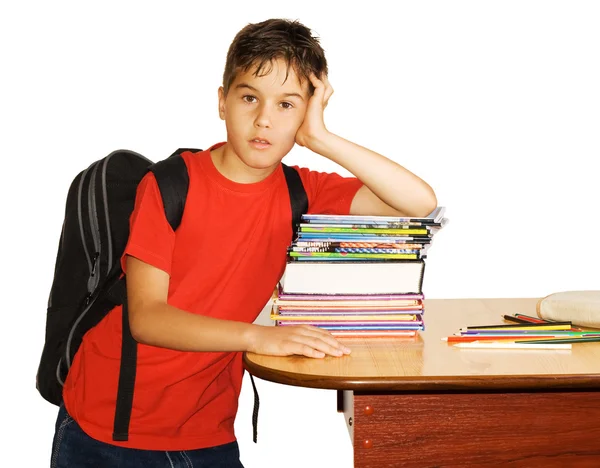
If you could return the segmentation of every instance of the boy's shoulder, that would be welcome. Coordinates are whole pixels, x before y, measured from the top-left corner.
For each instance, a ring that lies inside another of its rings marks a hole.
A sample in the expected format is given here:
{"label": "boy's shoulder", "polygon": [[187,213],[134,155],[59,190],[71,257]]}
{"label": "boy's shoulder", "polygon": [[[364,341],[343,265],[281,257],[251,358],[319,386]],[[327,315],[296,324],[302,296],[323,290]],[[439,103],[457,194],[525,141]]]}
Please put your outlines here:
{"label": "boy's shoulder", "polygon": [[213,145],[206,149],[187,149],[180,153],[181,158],[183,159],[190,175],[198,171],[205,172],[211,170],[208,166],[212,165],[210,152],[224,145],[226,142],[221,142]]}

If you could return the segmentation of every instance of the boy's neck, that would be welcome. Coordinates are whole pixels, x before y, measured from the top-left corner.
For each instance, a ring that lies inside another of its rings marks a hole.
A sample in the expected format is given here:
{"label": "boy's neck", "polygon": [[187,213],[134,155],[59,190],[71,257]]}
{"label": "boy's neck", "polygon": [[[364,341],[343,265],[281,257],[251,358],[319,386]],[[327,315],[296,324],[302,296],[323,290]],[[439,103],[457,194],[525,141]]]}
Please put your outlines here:
{"label": "boy's neck", "polygon": [[234,182],[242,184],[249,184],[261,182],[274,172],[278,165],[262,169],[258,169],[247,166],[235,153],[232,149],[230,145],[226,143],[218,148],[211,151],[210,154],[213,163],[218,172],[226,178]]}

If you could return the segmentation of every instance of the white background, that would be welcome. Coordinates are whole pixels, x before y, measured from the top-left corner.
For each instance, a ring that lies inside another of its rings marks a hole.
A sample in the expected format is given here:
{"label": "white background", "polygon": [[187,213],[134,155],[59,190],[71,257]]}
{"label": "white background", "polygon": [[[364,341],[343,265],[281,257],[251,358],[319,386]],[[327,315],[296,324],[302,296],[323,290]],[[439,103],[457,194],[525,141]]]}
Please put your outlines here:
{"label": "white background", "polygon": [[[272,17],[299,19],[319,35],[329,61],[331,83],[335,90],[325,114],[329,130],[390,157],[427,181],[435,189],[440,205],[446,206],[450,224],[438,234],[430,251],[424,285],[426,297],[537,297],[561,290],[600,289],[598,266],[600,259],[599,227],[600,87],[600,5],[591,1],[467,1],[393,2],[355,2],[268,2],[259,0],[242,4],[181,1],[3,2],[0,10],[2,183],[3,317],[2,326],[3,419],[2,466],[26,460],[26,466],[48,467],[56,410],[36,393],[34,378],[44,338],[45,313],[68,186],[78,171],[117,148],[130,148],[158,161],[178,147],[206,147],[225,138],[225,128],[217,113],[217,94],[230,41],[242,26]],[[252,388],[246,375],[236,428],[245,467],[352,467],[351,445],[342,415],[336,413],[335,392],[288,387],[257,380],[261,401],[258,444],[251,443]],[[295,148],[284,161],[348,175],[344,169],[302,148]]]}

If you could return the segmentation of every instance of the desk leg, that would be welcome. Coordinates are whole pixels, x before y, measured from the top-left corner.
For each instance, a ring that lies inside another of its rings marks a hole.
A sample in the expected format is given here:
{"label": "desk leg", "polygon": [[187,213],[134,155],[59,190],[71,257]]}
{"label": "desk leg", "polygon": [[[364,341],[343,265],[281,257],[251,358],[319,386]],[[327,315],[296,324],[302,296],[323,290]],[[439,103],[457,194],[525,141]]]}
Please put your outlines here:
{"label": "desk leg", "polygon": [[[337,390],[341,393],[342,408],[344,413],[345,420],[350,437],[352,443],[354,443],[354,421],[353,423],[354,415],[354,396],[353,392],[347,390],[341,391]],[[338,394],[338,398],[340,398],[339,393]]]}
{"label": "desk leg", "polygon": [[345,401],[346,409],[345,414],[353,440],[355,468],[377,468],[392,467],[413,468],[434,467],[439,468],[464,466],[475,467],[506,466],[515,467],[600,467],[600,391],[572,392],[482,393],[373,394],[354,392],[354,402]]}

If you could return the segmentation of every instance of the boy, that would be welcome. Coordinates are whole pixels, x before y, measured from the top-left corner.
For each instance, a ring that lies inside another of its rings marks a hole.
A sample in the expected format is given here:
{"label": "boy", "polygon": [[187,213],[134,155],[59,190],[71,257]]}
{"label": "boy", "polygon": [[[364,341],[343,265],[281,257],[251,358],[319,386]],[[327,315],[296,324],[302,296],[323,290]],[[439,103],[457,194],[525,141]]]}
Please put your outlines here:
{"label": "boy", "polygon": [[309,200],[309,211],[320,213],[414,216],[427,215],[438,204],[432,189],[416,176],[389,159],[328,132],[322,114],[333,91],[328,81],[325,53],[308,28],[299,23],[276,19],[246,26],[235,37],[228,52],[222,87],[218,91],[218,111],[227,128],[227,140],[200,153],[183,153],[191,181],[182,222],[175,234],[166,220],[156,181],[150,172],[140,183],[130,223],[130,237],[121,261],[127,278],[130,329],[138,345],[136,380],[128,442],[116,442],[111,439],[118,379],[121,338],[121,307],[117,307],[84,336],[64,386],[64,404],[59,410],[52,456],[53,467],[156,467],[183,466],[242,467],[233,427],[243,375],[242,351],[274,355],[302,355],[315,358],[346,355],[351,351],[323,329],[315,327],[267,327],[252,324],[268,300],[285,267],[287,247],[291,239],[290,206],[281,160],[297,143],[345,167],[357,177],[343,177],[297,167]]}

